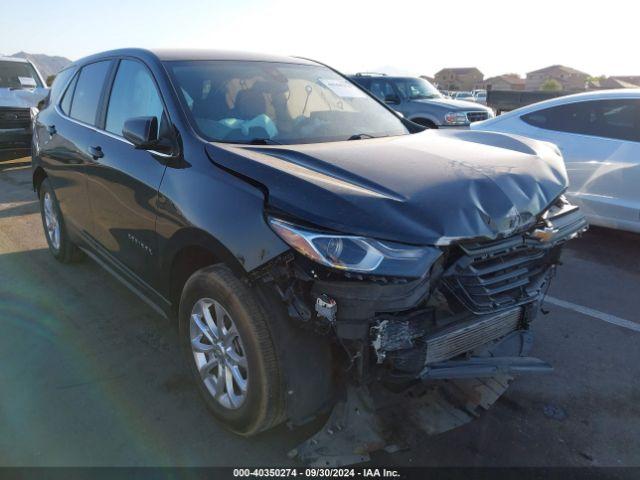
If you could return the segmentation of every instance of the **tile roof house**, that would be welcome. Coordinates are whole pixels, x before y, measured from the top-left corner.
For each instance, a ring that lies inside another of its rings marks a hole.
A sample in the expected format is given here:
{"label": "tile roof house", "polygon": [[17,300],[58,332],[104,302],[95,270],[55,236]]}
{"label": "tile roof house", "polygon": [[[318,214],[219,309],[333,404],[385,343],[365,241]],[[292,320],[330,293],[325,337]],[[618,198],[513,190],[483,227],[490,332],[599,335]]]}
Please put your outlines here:
{"label": "tile roof house", "polygon": [[504,91],[505,90],[524,90],[525,86],[525,80],[518,75],[513,73],[487,78],[484,82],[487,89],[498,90]]}
{"label": "tile roof house", "polygon": [[534,71],[528,72],[526,76],[525,89],[531,91],[540,90],[543,84],[549,80],[556,80],[561,86],[562,90],[571,91],[575,91],[584,90],[590,75],[575,69],[561,65],[553,65]]}
{"label": "tile roof house", "polygon": [[476,89],[484,88],[484,76],[482,72],[475,67],[468,67],[466,68],[444,68],[435,74],[435,81],[440,89],[459,91],[459,90],[468,91]]}
{"label": "tile roof house", "polygon": [[640,88],[640,76],[611,76],[609,77],[605,77],[590,79],[587,86],[588,89],[608,89],[631,88]]}

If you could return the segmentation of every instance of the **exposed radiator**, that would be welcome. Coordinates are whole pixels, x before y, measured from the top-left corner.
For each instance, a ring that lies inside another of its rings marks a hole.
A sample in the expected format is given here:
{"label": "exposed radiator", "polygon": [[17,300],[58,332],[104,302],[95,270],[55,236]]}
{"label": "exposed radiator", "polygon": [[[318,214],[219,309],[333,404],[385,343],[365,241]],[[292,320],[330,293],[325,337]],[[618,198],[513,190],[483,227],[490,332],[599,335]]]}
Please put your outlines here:
{"label": "exposed radiator", "polygon": [[517,308],[473,319],[466,322],[455,324],[426,337],[426,364],[435,363],[450,359],[486,344],[518,329],[522,318],[522,307]]}

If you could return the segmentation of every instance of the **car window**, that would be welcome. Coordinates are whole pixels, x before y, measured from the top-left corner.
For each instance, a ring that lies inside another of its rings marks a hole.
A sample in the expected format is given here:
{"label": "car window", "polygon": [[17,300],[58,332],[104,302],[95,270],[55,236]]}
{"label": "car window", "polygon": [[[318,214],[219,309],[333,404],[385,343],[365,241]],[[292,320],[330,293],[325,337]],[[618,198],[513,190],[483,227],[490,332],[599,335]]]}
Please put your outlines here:
{"label": "car window", "polygon": [[77,79],[71,104],[69,116],[77,120],[93,125],[96,123],[96,115],[105,81],[112,61],[102,61],[90,64],[82,68]]}
{"label": "car window", "polygon": [[409,98],[411,100],[428,99],[441,98],[442,96],[438,90],[431,84],[427,81],[421,78],[407,78],[403,79],[398,79],[394,81],[395,85],[405,98]]}
{"label": "car window", "polygon": [[622,99],[620,100],[599,100],[580,102],[557,106],[523,115],[521,119],[528,124],[544,129],[624,140],[640,141],[640,100]]}
{"label": "car window", "polygon": [[74,91],[78,78],[78,74],[76,74],[73,79],[70,83],[65,92],[62,100],[60,104],[60,109],[67,115],[69,115]]}
{"label": "car window", "polygon": [[163,104],[153,79],[147,68],[141,62],[130,60],[121,60],[113,85],[108,106],[105,129],[113,134],[121,135],[126,120],[136,117],[151,116],[158,118],[158,124],[162,120]]}
{"label": "car window", "polygon": [[384,101],[387,96],[397,96],[392,84],[389,80],[382,78],[372,78],[370,86],[370,92],[378,98]]}
{"label": "car window", "polygon": [[40,87],[42,87],[42,83],[34,68],[30,63],[9,61],[0,61],[0,88],[25,89]]}
{"label": "car window", "polygon": [[165,63],[184,109],[200,134],[209,140],[238,143],[266,142],[288,144],[342,141],[352,138],[404,135],[410,133],[400,119],[351,82],[325,66],[280,62],[214,60],[210,61],[170,61]]}
{"label": "car window", "polygon": [[66,87],[69,80],[75,71],[73,68],[69,68],[64,70],[57,74],[55,79],[52,85],[49,95],[50,101],[54,104],[58,102],[61,95]]}

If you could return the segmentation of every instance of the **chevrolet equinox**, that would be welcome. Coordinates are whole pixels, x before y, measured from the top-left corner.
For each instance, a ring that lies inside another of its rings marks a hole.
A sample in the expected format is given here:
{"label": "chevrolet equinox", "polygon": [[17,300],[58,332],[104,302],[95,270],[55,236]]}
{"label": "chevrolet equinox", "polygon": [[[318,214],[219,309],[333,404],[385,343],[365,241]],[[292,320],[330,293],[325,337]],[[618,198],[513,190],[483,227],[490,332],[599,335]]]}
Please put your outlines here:
{"label": "chevrolet equinox", "polygon": [[552,144],[510,135],[466,130],[441,132],[413,124],[332,68],[308,59],[216,51],[154,51],[126,49],[102,53],[79,60],[60,73],[35,121],[33,136],[33,186],[39,197],[45,234],[51,254],[63,264],[90,256],[166,317],[177,318],[179,337],[190,370],[210,411],[226,427],[242,435],[252,435],[286,421],[295,426],[340,405],[350,387],[396,393],[433,382],[550,370],[546,362],[530,357],[531,325],[548,288],[564,243],[587,228],[583,215],[562,196],[568,182],[561,154]]}

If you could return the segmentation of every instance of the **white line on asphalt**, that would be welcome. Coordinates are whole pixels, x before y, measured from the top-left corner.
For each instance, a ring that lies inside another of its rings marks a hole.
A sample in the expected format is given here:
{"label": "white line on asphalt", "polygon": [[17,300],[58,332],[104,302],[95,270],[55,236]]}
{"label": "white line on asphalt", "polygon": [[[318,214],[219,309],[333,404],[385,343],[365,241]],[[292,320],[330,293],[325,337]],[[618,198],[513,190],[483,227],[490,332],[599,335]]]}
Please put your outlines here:
{"label": "white line on asphalt", "polygon": [[606,313],[593,309],[555,298],[548,296],[545,299],[545,303],[549,303],[566,309],[572,310],[585,315],[625,328],[635,331],[640,332],[640,324]]}

